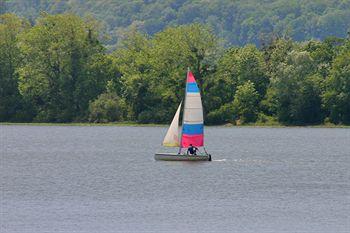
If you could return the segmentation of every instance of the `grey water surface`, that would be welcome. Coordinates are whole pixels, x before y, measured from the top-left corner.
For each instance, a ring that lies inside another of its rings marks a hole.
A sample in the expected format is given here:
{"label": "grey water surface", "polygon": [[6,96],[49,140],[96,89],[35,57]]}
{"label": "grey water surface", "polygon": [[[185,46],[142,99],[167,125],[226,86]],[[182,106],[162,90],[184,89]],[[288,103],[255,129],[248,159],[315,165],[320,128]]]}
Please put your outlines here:
{"label": "grey water surface", "polygon": [[29,232],[37,233],[52,232],[217,232],[261,233],[282,232],[329,233],[350,232],[350,128],[240,128],[206,127],[206,147],[213,157],[213,162],[170,162],[154,161],[154,152],[170,151],[159,146],[166,131],[164,127],[72,126],[4,126],[0,127],[1,150],[0,155],[0,208],[0,233]]}

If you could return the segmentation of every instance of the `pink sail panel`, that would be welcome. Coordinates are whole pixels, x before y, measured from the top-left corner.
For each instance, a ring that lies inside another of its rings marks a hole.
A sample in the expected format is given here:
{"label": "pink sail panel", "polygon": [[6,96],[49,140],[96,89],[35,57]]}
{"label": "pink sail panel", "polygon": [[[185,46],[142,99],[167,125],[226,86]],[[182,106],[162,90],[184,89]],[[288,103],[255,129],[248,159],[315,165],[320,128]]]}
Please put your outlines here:
{"label": "pink sail panel", "polygon": [[182,137],[182,142],[181,144],[182,148],[188,148],[190,145],[191,144],[198,147],[204,146],[204,136],[203,134],[195,135],[189,135],[183,134]]}
{"label": "pink sail panel", "polygon": [[187,79],[187,83],[196,83],[196,81],[192,72],[190,72],[192,71],[188,72]]}

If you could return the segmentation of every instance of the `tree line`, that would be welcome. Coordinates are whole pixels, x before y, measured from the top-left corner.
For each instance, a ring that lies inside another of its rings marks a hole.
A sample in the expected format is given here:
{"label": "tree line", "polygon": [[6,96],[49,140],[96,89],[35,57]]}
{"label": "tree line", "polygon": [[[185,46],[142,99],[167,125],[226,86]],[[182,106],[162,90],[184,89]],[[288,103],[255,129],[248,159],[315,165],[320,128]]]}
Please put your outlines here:
{"label": "tree line", "polygon": [[224,47],[222,42],[207,25],[197,24],[169,27],[151,36],[135,30],[129,30],[121,35],[122,39],[115,50],[107,53],[107,49],[101,42],[104,36],[99,23],[90,17],[82,18],[73,14],[64,14],[52,15],[44,13],[39,17],[34,25],[13,14],[4,14],[0,16],[0,122],[102,122],[131,121],[143,123],[168,123],[171,119],[184,95],[186,70],[189,66],[196,77],[202,93],[206,124],[278,123],[289,125],[307,125],[331,122],[337,124],[350,124],[350,38],[330,37],[322,41],[314,40],[297,42],[288,37],[280,37],[273,35],[265,39],[259,48],[251,44],[241,47]]}
{"label": "tree line", "polygon": [[243,46],[249,43],[260,45],[263,38],[271,33],[286,34],[295,40],[300,41],[316,38],[323,41],[328,35],[344,37],[350,28],[350,0],[319,0],[315,1],[305,0],[271,0],[267,1],[255,0],[145,0],[133,0],[129,1],[121,0],[71,0],[67,1],[61,0],[0,0],[0,4],[6,12],[12,12],[27,18],[33,23],[42,11],[55,14],[70,12],[83,16],[90,14],[95,16],[98,20],[102,21],[111,39],[108,43],[110,49],[114,48],[116,42],[121,39],[120,32],[127,30],[132,26],[147,34],[152,35],[163,30],[169,26],[199,23],[211,26],[218,37],[223,38],[231,45]]}

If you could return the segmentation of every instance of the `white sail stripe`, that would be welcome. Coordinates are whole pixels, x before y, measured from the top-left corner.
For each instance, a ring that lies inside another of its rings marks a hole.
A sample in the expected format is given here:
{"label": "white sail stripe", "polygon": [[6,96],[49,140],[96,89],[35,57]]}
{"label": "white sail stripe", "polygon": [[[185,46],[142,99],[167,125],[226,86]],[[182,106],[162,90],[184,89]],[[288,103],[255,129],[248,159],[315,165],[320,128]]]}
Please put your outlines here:
{"label": "white sail stripe", "polygon": [[204,120],[203,117],[203,111],[200,93],[186,93],[186,97],[184,109],[184,123],[201,124],[202,124]]}
{"label": "white sail stripe", "polygon": [[202,106],[200,105],[198,106],[192,106],[194,107],[190,106],[191,107],[187,106],[183,109],[202,109]]}
{"label": "white sail stripe", "polygon": [[194,125],[203,124],[203,122],[184,122],[184,124],[189,125]]}
{"label": "white sail stripe", "polygon": [[199,122],[203,122],[203,114],[202,109],[185,109],[184,120],[185,121]]}
{"label": "white sail stripe", "polygon": [[192,98],[188,98],[186,101],[186,104],[185,109],[194,109],[199,108],[197,109],[202,109],[202,104],[200,98],[198,97],[195,98],[191,97]]}
{"label": "white sail stripe", "polygon": [[191,98],[195,98],[196,96],[196,98],[201,97],[201,95],[197,93],[195,94],[190,94],[192,93],[188,94],[187,93],[187,97]]}
{"label": "white sail stripe", "polygon": [[184,121],[185,122],[194,122],[203,123],[203,119],[196,117],[198,118],[189,118]]}

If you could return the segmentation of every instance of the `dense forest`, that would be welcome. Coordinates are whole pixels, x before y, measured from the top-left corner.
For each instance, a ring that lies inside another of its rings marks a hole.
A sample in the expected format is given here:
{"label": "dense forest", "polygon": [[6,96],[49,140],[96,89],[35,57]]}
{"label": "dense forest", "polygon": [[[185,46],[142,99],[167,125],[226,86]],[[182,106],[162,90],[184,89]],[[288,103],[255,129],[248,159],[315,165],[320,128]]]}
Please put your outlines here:
{"label": "dense forest", "polygon": [[169,123],[183,97],[186,71],[190,67],[198,81],[203,97],[206,124],[280,123],[290,125],[320,124],[330,122],[337,124],[350,124],[350,37],[329,37],[322,41],[312,40],[297,42],[287,35],[279,36],[273,34],[259,47],[253,44],[238,47],[234,46],[226,47],[209,26],[197,23],[179,26],[169,27],[152,35],[148,35],[134,28],[125,32],[115,51],[108,52],[102,41],[101,25],[90,16],[82,17],[72,14],[62,14],[52,15],[43,12],[34,25],[26,19],[12,14],[1,14],[0,19],[0,122],[99,122],[132,121],[144,123]]}
{"label": "dense forest", "polygon": [[224,40],[227,46],[237,45],[242,46],[251,43],[260,47],[262,42],[272,33],[279,35],[285,35],[297,41],[314,39],[323,40],[330,35],[338,37],[346,37],[350,27],[350,0],[344,0],[223,0],[103,0],[0,0],[0,14],[6,12],[13,13],[26,18],[33,24],[42,11],[52,14],[73,13],[82,17],[91,16],[99,20],[109,36],[103,41],[111,51],[125,32],[132,28],[149,35],[162,31],[167,27],[171,27],[195,23],[205,24],[212,28],[215,35]]}

